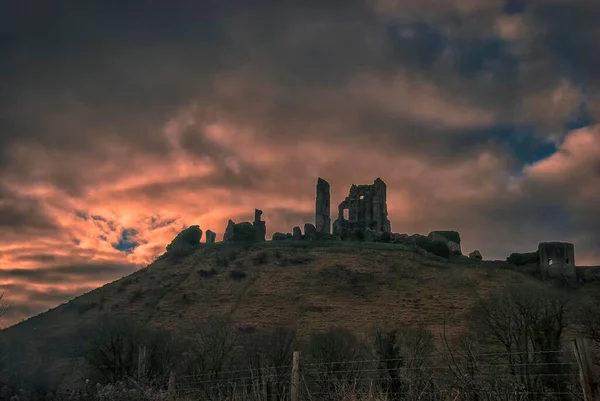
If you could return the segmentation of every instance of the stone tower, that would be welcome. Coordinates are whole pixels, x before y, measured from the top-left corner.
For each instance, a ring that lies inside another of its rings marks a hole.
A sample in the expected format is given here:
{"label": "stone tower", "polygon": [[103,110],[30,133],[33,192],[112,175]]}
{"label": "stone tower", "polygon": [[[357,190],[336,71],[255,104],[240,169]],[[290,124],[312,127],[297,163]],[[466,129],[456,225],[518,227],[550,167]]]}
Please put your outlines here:
{"label": "stone tower", "polygon": [[543,279],[568,278],[573,279],[576,277],[575,266],[575,261],[574,244],[563,242],[541,242],[538,247],[540,268]]}
{"label": "stone tower", "polygon": [[322,233],[331,234],[330,202],[330,184],[322,178],[318,178],[316,186],[316,198],[315,221],[315,225],[317,233]]}

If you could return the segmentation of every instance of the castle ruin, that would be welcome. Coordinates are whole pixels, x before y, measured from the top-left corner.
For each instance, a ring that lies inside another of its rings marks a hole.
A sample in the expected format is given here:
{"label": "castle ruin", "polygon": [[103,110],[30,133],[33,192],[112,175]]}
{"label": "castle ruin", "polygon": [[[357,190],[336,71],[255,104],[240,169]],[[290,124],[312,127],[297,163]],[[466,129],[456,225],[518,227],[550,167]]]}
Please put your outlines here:
{"label": "castle ruin", "polygon": [[372,185],[357,185],[353,184],[350,189],[349,194],[338,206],[338,216],[333,225],[333,234],[343,239],[347,239],[359,236],[368,229],[378,232],[391,232],[391,224],[387,216],[387,189],[386,185],[381,178],[377,178]]}
{"label": "castle ruin", "polygon": [[574,244],[563,242],[541,242],[538,246],[540,268],[542,277],[544,280],[561,278],[573,279],[576,277],[575,264],[575,259]]}

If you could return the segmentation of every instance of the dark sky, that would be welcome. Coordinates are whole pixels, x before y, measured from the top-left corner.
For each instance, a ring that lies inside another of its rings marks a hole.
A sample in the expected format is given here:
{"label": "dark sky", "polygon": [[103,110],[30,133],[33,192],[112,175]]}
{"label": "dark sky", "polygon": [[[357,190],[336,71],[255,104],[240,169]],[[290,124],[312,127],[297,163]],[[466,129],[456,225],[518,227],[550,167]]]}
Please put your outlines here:
{"label": "dark sky", "polygon": [[600,124],[600,2],[593,0],[471,0],[137,1],[82,1],[0,0],[0,289],[12,306],[9,321],[32,315],[129,272],[156,256],[179,230],[194,223],[222,234],[228,219],[251,220],[255,206],[263,210],[269,235],[313,220],[315,183],[320,175],[332,184],[332,212],[352,183],[367,184],[380,177],[388,184],[388,206],[393,232],[425,234],[434,229],[460,230],[465,253],[478,248],[487,259],[505,258],[510,252],[535,250],[539,241],[557,240],[575,243],[578,264],[600,264]]}

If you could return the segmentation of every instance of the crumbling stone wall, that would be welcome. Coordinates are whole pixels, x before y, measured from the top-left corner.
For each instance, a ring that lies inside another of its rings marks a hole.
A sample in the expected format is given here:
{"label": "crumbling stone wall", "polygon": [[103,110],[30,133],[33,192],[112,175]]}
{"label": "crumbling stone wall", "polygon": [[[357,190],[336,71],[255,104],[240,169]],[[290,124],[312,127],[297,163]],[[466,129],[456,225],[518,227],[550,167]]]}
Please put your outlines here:
{"label": "crumbling stone wall", "polygon": [[543,242],[538,245],[539,260],[542,278],[545,280],[550,279],[565,278],[576,279],[574,244],[563,242]]}
{"label": "crumbling stone wall", "polygon": [[255,227],[256,237],[256,241],[259,242],[263,242],[265,241],[266,231],[266,223],[260,219],[263,213],[263,211],[258,209],[255,209],[255,215],[253,223],[254,229]]}
{"label": "crumbling stone wall", "polygon": [[[339,236],[343,239],[352,238],[364,234],[365,230],[370,229],[376,232],[391,232],[391,224],[387,216],[387,190],[386,185],[381,178],[377,178],[372,185],[352,185],[350,189],[349,194],[338,206],[338,216],[333,225],[333,234]],[[348,212],[348,217],[343,216],[346,209]]]}
{"label": "crumbling stone wall", "polygon": [[322,233],[331,234],[330,202],[330,184],[322,178],[318,178],[316,188],[316,198],[315,221],[315,225],[317,233]]}

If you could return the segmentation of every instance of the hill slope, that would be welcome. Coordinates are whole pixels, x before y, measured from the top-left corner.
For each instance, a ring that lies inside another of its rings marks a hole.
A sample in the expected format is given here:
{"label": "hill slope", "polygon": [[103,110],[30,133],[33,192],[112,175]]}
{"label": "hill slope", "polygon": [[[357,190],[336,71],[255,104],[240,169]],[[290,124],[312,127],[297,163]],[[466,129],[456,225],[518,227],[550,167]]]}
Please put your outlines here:
{"label": "hill slope", "polygon": [[386,322],[413,324],[421,321],[437,334],[445,319],[451,336],[459,332],[465,323],[465,315],[479,297],[508,284],[536,279],[529,276],[502,268],[504,263],[469,261],[451,263],[440,259],[421,256],[396,245],[337,242],[333,243],[301,242],[287,244],[274,242],[253,246],[240,246],[221,244],[208,245],[185,257],[175,258],[165,255],[146,268],[81,296],[67,303],[5,330],[1,333],[5,339],[23,344],[27,364],[45,355],[47,365],[72,367],[74,346],[81,327],[103,315],[125,316],[150,326],[176,330],[186,328],[212,315],[228,315],[245,331],[263,331],[282,325],[296,327],[301,336],[339,324],[362,336],[368,335],[376,324]]}

